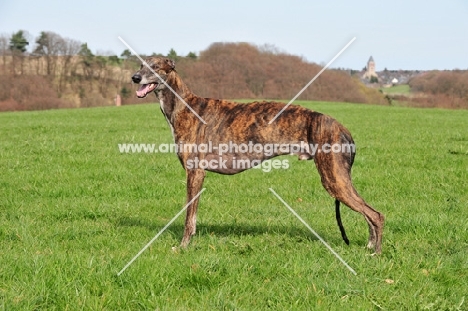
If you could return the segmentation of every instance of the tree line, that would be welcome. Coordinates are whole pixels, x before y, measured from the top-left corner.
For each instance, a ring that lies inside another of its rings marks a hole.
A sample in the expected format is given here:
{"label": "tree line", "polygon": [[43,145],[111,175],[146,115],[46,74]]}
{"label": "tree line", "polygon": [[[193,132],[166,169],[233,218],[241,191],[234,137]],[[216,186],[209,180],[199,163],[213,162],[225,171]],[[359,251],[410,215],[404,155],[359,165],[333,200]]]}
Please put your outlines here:
{"label": "tree line", "polygon": [[120,93],[127,79],[125,72],[136,66],[136,62],[132,59],[125,61],[125,56],[121,57],[114,55],[95,55],[86,44],[73,39],[65,38],[54,32],[44,31],[33,41],[27,32],[21,30],[9,36],[0,35],[0,110],[28,110],[73,107],[85,107],[107,105],[113,104],[116,95]]}
{"label": "tree line", "polygon": [[[143,100],[135,98],[136,86],[132,84],[130,78],[132,74],[140,65],[138,59],[125,49],[119,56],[108,53],[93,53],[86,43],[63,37],[56,33],[43,30],[35,40],[25,31],[21,30],[10,35],[0,35],[0,110],[24,110],[112,105],[117,95],[121,97],[124,104],[147,102],[155,102],[157,98],[150,96]],[[317,64],[308,62],[303,58],[285,53],[272,46],[257,46],[247,43],[214,43],[197,55],[193,51],[182,57],[172,48],[165,56],[176,61],[176,69],[195,94],[206,97],[241,99],[290,99],[323,68]],[[298,99],[383,104],[388,103],[380,92],[366,87],[348,72],[343,70],[326,70]],[[151,55],[163,55],[159,52]]]}

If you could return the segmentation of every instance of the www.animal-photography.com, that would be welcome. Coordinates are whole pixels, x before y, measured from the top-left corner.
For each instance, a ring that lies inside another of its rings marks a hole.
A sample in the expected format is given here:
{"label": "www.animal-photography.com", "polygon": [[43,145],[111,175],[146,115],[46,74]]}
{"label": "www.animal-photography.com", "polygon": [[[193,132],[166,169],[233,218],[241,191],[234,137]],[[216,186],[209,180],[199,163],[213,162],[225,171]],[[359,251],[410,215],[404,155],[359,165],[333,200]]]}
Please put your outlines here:
{"label": "www.animal-photography.com", "polygon": [[466,38],[468,4],[458,1],[379,2],[363,0],[351,2],[219,2],[213,1],[134,3],[123,1],[75,2],[5,0],[0,7],[0,310],[467,310],[468,265],[468,44]]}

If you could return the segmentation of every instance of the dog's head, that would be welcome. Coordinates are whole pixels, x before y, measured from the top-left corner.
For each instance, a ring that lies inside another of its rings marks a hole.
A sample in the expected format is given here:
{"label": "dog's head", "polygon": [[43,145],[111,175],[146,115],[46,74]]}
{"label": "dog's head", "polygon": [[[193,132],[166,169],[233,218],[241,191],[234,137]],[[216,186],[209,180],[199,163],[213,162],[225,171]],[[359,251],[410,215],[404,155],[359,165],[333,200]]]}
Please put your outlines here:
{"label": "dog's head", "polygon": [[[161,90],[166,87],[162,80],[166,81],[169,73],[175,69],[175,64],[173,60],[163,57],[148,57],[145,61],[151,69],[151,71],[146,64],[142,64],[140,68],[132,77],[132,81],[137,84],[141,84],[140,88],[136,92],[137,97],[142,98],[146,97],[147,94],[153,91]],[[155,75],[154,72],[160,76]]]}

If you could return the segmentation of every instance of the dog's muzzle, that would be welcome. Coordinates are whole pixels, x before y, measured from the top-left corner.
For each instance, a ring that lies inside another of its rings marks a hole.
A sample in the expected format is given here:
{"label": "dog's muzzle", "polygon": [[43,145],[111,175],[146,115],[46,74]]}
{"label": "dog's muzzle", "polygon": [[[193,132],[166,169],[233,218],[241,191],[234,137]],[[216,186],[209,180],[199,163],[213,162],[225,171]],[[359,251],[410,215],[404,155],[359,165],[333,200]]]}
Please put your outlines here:
{"label": "dog's muzzle", "polygon": [[[136,92],[137,97],[142,98],[146,97],[147,94],[155,90],[156,88],[160,83],[150,83],[148,84],[141,84],[139,88]],[[132,81],[137,84],[140,84],[142,80],[142,76],[138,73],[132,76]]]}

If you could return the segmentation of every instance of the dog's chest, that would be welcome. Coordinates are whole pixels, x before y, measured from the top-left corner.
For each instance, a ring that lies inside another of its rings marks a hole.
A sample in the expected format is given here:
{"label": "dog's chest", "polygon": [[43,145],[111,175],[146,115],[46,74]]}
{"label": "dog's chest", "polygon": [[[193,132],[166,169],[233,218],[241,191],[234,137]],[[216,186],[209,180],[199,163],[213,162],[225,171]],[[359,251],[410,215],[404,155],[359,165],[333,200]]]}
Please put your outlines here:
{"label": "dog's chest", "polygon": [[174,128],[172,124],[167,116],[166,112],[165,111],[165,104],[163,96],[159,96],[160,103],[160,107],[162,112],[165,117],[168,124],[171,130],[172,135],[173,139],[174,143],[175,141],[175,135]]}

